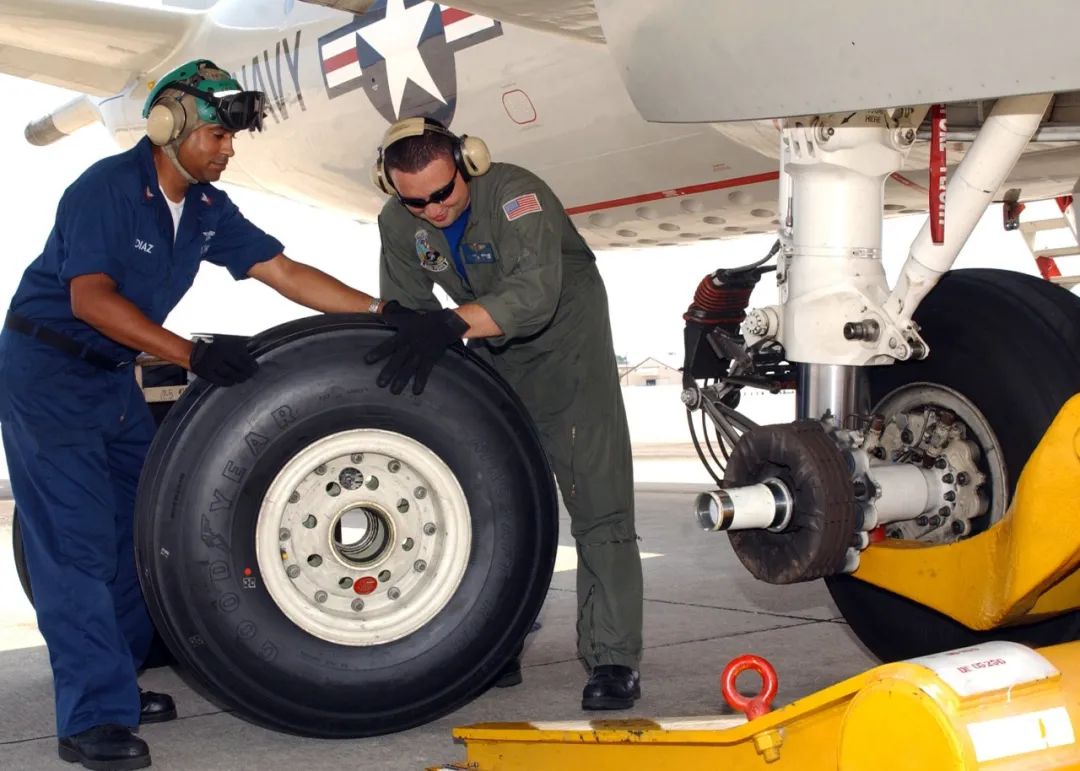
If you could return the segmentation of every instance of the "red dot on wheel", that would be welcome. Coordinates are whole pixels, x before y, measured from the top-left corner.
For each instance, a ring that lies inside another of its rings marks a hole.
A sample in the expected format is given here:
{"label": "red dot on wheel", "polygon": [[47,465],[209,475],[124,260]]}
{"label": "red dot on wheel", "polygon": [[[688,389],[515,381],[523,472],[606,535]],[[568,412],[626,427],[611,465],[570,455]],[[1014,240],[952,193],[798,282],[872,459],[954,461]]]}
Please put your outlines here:
{"label": "red dot on wheel", "polygon": [[355,592],[358,594],[363,595],[369,594],[375,591],[378,585],[378,581],[373,577],[369,576],[365,576],[357,579],[354,583],[353,587]]}
{"label": "red dot on wheel", "polygon": [[251,576],[253,572],[251,568],[250,567],[246,567],[243,572],[245,577],[246,576]]}

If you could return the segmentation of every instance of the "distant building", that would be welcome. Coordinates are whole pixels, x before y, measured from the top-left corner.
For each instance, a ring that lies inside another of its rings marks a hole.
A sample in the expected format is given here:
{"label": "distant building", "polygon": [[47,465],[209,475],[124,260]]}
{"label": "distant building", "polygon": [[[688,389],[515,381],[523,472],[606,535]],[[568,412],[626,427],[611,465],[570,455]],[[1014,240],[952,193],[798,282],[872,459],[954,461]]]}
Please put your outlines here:
{"label": "distant building", "polygon": [[624,364],[619,365],[620,384],[626,386],[682,385],[682,374],[679,369],[668,365],[654,358],[650,357],[632,366]]}

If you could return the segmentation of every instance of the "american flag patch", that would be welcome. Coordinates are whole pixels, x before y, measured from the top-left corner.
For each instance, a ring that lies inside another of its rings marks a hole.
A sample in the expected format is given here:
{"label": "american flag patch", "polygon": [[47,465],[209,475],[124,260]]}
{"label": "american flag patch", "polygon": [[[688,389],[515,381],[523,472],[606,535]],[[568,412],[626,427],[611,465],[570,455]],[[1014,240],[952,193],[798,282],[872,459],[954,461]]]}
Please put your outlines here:
{"label": "american flag patch", "polygon": [[542,211],[542,207],[535,192],[521,195],[506,202],[501,206],[508,221],[512,221],[531,213]]}

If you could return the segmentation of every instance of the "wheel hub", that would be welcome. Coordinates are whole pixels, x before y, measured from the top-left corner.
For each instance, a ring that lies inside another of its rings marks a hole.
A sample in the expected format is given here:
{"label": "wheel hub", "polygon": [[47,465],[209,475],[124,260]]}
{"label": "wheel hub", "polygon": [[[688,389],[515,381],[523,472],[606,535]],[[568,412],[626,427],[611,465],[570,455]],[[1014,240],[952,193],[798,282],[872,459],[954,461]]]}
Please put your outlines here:
{"label": "wheel hub", "polygon": [[430,449],[405,435],[373,429],[357,429],[325,437],[304,448],[285,464],[266,493],[256,528],[257,559],[265,586],[278,607],[294,623],[315,636],[338,644],[358,645],[382,644],[405,636],[424,626],[447,604],[465,573],[471,546],[471,525],[465,496],[449,467]]}
{"label": "wheel hub", "polygon": [[898,389],[887,396],[873,411],[886,420],[880,434],[871,431],[865,448],[872,457],[890,462],[916,464],[940,473],[943,494],[936,514],[927,514],[912,520],[892,523],[886,529],[886,536],[930,543],[952,542],[1001,519],[1006,507],[1007,476],[1000,444],[986,419],[974,404],[960,393],[939,384],[915,383]]}

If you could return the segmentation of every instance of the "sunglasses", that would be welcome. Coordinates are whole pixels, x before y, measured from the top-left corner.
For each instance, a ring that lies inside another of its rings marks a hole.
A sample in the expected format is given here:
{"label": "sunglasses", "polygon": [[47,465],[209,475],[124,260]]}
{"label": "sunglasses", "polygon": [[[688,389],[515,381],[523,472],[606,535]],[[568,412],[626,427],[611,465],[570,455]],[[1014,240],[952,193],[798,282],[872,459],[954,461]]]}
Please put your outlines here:
{"label": "sunglasses", "polygon": [[398,194],[398,200],[404,205],[410,208],[419,209],[424,209],[430,204],[438,204],[443,202],[450,197],[456,186],[458,175],[456,169],[454,175],[446,185],[436,190],[426,199],[405,197]]}

